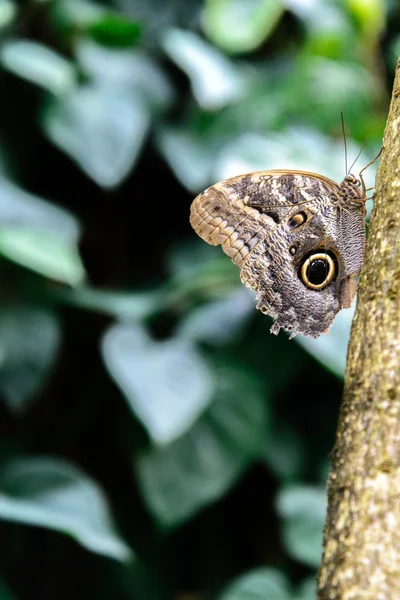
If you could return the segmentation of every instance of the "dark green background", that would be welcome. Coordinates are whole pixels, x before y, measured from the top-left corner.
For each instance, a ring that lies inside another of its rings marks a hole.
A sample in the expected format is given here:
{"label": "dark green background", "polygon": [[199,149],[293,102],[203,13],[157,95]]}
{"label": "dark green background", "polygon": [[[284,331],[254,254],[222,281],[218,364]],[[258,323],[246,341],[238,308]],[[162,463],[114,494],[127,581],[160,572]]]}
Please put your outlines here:
{"label": "dark green background", "polygon": [[[198,239],[188,224],[190,202],[204,187],[227,176],[254,169],[297,168],[319,172],[340,182],[345,173],[340,111],[344,112],[350,163],[364,142],[363,153],[354,169],[356,173],[379,151],[400,42],[400,11],[395,0],[119,0],[95,3],[84,0],[0,1],[0,278],[0,556],[0,600],[74,598],[130,600],[310,600],[315,597],[314,576],[320,560],[328,455],[333,446],[352,311],[342,311],[329,335],[316,340],[269,335],[270,319],[256,312],[252,294],[240,285],[238,271],[219,248],[211,248]],[[375,166],[367,174],[372,185]]]}

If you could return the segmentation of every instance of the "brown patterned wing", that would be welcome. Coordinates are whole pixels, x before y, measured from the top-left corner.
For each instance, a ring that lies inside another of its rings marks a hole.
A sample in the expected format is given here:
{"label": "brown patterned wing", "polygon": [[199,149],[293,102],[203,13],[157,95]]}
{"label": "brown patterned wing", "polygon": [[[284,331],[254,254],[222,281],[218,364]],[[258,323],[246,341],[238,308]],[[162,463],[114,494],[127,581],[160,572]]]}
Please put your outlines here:
{"label": "brown patterned wing", "polygon": [[[346,228],[356,229],[360,236],[365,235],[363,215],[355,208],[342,212],[338,208],[339,185],[327,178],[299,171],[263,171],[230,179],[210,187],[195,199],[191,207],[190,221],[197,234],[209,244],[222,246],[224,251],[241,270],[241,278],[243,283],[257,292],[258,308],[263,312],[274,317],[275,321],[271,331],[276,334],[281,327],[295,334],[299,332],[315,337],[328,330],[338,310],[344,305],[350,304],[355,291],[355,275],[359,268],[357,261],[347,264],[341,257],[340,245],[346,237]],[[302,271],[302,264],[312,256],[320,256],[323,250],[336,272],[325,286],[310,287],[304,284],[304,279],[313,267],[320,267],[321,259]],[[354,253],[363,251],[362,240]]]}
{"label": "brown patterned wing", "polygon": [[220,183],[209,188],[197,197],[192,204],[191,209],[190,222],[197,234],[208,243],[212,245],[221,245],[224,251],[239,268],[243,265],[244,260],[260,240],[264,239],[267,231],[276,224],[270,216],[248,205],[248,196],[236,192],[232,189],[225,188]]}

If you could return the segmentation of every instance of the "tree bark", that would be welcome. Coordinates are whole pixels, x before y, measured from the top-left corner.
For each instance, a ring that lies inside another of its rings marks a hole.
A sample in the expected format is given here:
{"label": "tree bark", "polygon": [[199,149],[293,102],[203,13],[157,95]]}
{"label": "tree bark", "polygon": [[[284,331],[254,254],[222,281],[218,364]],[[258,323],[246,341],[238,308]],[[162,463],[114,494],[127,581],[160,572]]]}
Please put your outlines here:
{"label": "tree bark", "polygon": [[328,510],[324,536],[324,551],[322,565],[319,573],[318,600],[400,600],[400,58],[397,66],[392,98],[384,138],[384,145],[376,181],[376,190],[366,253],[366,258],[360,281],[356,314],[353,323],[348,353],[344,392],[328,484]]}

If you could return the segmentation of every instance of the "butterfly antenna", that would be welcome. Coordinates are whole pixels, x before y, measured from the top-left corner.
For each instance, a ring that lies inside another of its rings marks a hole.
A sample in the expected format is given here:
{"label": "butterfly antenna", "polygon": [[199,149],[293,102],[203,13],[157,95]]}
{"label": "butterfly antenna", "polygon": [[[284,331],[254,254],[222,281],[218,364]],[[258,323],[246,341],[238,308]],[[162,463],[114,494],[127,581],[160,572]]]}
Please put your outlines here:
{"label": "butterfly antenna", "polygon": [[345,160],[345,171],[346,175],[348,174],[347,165],[347,146],[345,129],[343,112],[341,112],[341,119],[343,138],[344,142]]}
{"label": "butterfly antenna", "polygon": [[366,141],[365,139],[362,144],[361,148],[355,159],[351,165],[349,171],[350,172],[359,158],[364,148]]}
{"label": "butterfly antenna", "polygon": [[[384,148],[383,146],[382,146],[379,152],[375,157],[374,159],[369,162],[366,166],[365,165],[361,171],[360,170],[359,177],[360,179],[362,184],[364,195],[366,195],[366,191],[370,191],[366,189],[364,181],[362,174],[365,170],[375,162],[380,156]],[[372,189],[374,188],[369,188]]]}
{"label": "butterfly antenna", "polygon": [[366,166],[364,166],[360,172],[360,175],[370,166],[379,158],[383,150],[383,146],[375,157],[374,159],[369,162]]}

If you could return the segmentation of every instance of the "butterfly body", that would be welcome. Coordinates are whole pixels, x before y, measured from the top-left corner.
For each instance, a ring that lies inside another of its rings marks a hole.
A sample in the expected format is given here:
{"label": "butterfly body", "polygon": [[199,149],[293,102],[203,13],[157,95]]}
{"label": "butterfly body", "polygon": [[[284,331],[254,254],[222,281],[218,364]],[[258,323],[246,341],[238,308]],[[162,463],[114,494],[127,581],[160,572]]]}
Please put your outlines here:
{"label": "butterfly body", "polygon": [[301,333],[315,337],[328,330],[337,312],[351,305],[357,288],[356,278],[363,264],[365,245],[365,191],[357,179],[349,174],[340,185],[325,176],[301,171],[269,170],[237,176],[211,186],[195,199],[191,208],[191,224],[200,237],[212,245],[221,245],[224,251],[241,270],[241,279],[244,284],[257,292],[257,308],[276,319],[270,331],[278,334],[280,327],[294,334]]}

